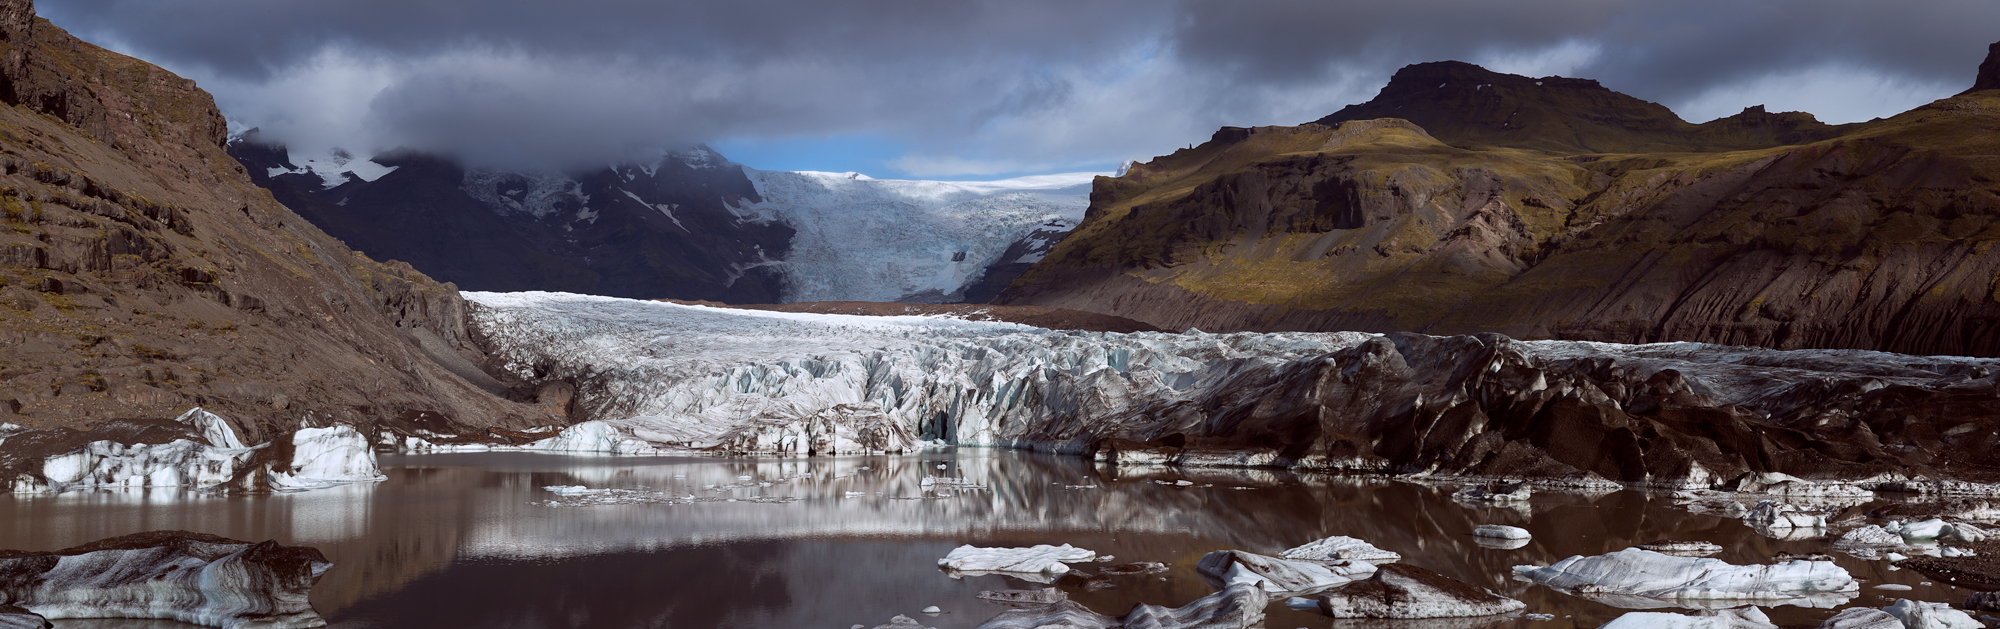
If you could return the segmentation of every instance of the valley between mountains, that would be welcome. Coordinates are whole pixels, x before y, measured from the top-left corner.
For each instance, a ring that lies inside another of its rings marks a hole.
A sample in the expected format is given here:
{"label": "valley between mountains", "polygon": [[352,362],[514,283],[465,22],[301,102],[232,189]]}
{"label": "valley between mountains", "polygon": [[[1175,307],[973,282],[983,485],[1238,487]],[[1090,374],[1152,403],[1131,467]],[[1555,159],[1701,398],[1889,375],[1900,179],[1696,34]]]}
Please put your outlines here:
{"label": "valley between mountains", "polygon": [[[1703,124],[1586,79],[1516,76],[1450,60],[1403,67],[1374,99],[1297,126],[1223,127],[1209,141],[1106,174],[1057,174],[988,181],[923,181],[753,169],[702,145],[662,148],[630,161],[583,168],[505,169],[420,151],[298,153],[254,130],[231,134],[213,98],[188,79],[73,37],[22,0],[0,1],[0,478],[23,513],[102,515],[61,496],[142,496],[119,508],[263,536],[277,526],[234,509],[290,509],[334,551],[177,530],[120,531],[81,541],[24,514],[16,534],[59,546],[1,553],[0,620],[138,615],[215,626],[325,626],[308,595],[324,573],[350,615],[403,588],[477,589],[457,545],[479,539],[478,561],[609,562],[712,550],[736,573],[769,556],[861,555],[850,540],[1041,544],[1059,533],[1139,554],[1121,564],[1079,548],[957,549],[913,579],[953,578],[940,595],[1020,604],[979,627],[1252,626],[1273,619],[1487,617],[1538,623],[1529,604],[1600,621],[1640,608],[1769,606],[1712,613],[1717,627],[1830,626],[1849,613],[1946,619],[1946,605],[1857,601],[1856,573],[1884,582],[1923,571],[1922,595],[2000,587],[1986,524],[2000,515],[2000,44],[1978,68],[1971,90],[1886,118],[1838,126],[1758,106]],[[1458,514],[1421,518],[1434,540],[1378,523],[1361,527],[1437,567],[1399,566],[1400,555],[1336,533],[1344,512],[1383,508],[1375,494]],[[1533,537],[1559,527],[1534,509],[1642,502],[1592,521],[1627,550]],[[1310,484],[1314,508],[1278,533],[1249,533],[1271,502],[1221,496],[1280,496]],[[89,594],[93,561],[150,563]],[[424,538],[376,540],[344,529],[394,529],[408,510]],[[1225,511],[1226,531],[1141,505]],[[657,525],[662,510],[711,507],[724,518]],[[1526,548],[1543,567],[1464,557]],[[1661,586],[1631,576],[1651,570],[1708,576]],[[1016,568],[1057,555],[1103,575],[1047,567]],[[132,592],[171,592],[164,603],[115,607]],[[840,522],[836,541],[810,539],[817,522]],[[504,506],[458,507],[459,493]]]}

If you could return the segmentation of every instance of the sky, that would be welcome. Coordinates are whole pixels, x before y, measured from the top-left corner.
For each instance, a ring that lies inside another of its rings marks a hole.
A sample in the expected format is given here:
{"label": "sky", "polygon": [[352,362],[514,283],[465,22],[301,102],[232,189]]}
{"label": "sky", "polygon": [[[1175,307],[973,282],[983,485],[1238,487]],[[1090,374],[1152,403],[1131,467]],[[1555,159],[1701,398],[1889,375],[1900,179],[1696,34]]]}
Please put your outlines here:
{"label": "sky", "polygon": [[1512,74],[1596,78],[1606,87],[1666,105],[1691,122],[1708,121],[1760,103],[1772,111],[1807,111],[1833,124],[1888,116],[1968,88],[1989,44],[2000,39],[2000,3],[1992,0],[1413,0],[1356,2],[1291,0],[341,0],[40,0],[38,14],[91,42],[162,65],[210,90],[231,122],[308,152],[340,147],[363,154],[400,147],[449,154],[481,166],[532,168],[607,164],[667,148],[705,142],[736,162],[766,170],[856,171],[880,178],[981,179],[1063,172],[1104,171],[1207,140],[1218,126],[1297,125],[1370,98],[1405,64],[1442,60],[1467,61]]}

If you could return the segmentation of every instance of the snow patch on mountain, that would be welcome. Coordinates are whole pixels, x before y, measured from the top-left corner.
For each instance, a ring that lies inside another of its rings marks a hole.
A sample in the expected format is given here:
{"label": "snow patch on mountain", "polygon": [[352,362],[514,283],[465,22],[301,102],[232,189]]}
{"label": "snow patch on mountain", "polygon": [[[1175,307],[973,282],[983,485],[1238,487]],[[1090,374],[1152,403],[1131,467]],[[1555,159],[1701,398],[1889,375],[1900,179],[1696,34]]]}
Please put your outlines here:
{"label": "snow patch on mountain", "polygon": [[370,183],[398,168],[375,163],[369,158],[357,158],[346,149],[332,148],[325,154],[302,154],[296,151],[287,150],[287,160],[297,168],[289,170],[281,167],[272,167],[267,170],[267,177],[275,177],[286,174],[311,174],[321,177],[324,188],[330,189],[348,182],[353,177]]}
{"label": "snow patch on mountain", "polygon": [[1033,260],[1000,260],[1010,245],[1040,230],[1051,232],[1044,240],[1058,238],[1082,221],[1094,173],[1079,173],[1038,176],[987,182],[952,182],[872,179],[855,173],[761,171],[744,168],[763,200],[746,209],[769,211],[797,231],[786,261],[786,301],[947,301],[957,297],[995,263]]}

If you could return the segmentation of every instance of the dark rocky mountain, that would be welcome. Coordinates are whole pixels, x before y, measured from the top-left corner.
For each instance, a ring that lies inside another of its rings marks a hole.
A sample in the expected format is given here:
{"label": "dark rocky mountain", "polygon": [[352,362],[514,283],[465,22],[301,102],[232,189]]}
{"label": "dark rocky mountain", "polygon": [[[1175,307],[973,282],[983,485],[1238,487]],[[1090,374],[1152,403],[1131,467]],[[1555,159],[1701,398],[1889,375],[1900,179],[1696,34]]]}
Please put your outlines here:
{"label": "dark rocky mountain", "polygon": [[[1518,78],[1447,62],[1409,67],[1375,100],[1301,127],[1224,128],[1208,143],[1135,166],[1122,178],[1097,178],[1087,220],[995,301],[1104,312],[1170,329],[1415,331],[1439,334],[1498,332],[1517,337],[1637,342],[1684,340],[1790,348],[1863,348],[1917,354],[2000,356],[2000,147],[2000,89],[1978,89],[1883,120],[1829,128],[1799,114],[1746,113],[1702,125],[1689,125],[1663,109],[1582,81]],[[1979,75],[1983,87],[2000,60],[1998,47]]]}
{"label": "dark rocky mountain", "polygon": [[446,425],[525,427],[562,420],[531,406],[502,399],[504,389],[474,366],[485,358],[469,338],[458,290],[401,264],[378,262],[345,247],[258,188],[225,150],[225,124],[211,97],[185,78],[77,39],[35,16],[31,0],[0,0],[0,271],[0,421],[32,428],[85,430],[137,419],[165,421],[198,404],[229,418],[253,444],[302,426],[342,421],[367,426],[421,419]]}
{"label": "dark rocky mountain", "polygon": [[325,231],[372,256],[403,261],[422,271],[470,290],[552,290],[626,297],[674,297],[744,303],[779,302],[781,280],[771,261],[783,259],[794,231],[775,219],[737,214],[734,208],[761,200],[741,168],[704,147],[664,154],[654,164],[628,164],[579,173],[507,173],[470,170],[447,158],[404,151],[376,157],[374,161],[393,170],[371,181],[351,175],[329,188],[322,175],[293,165],[284,146],[265,142],[253,131],[230,143],[230,154],[247,167],[253,181]]}
{"label": "dark rocky mountain", "polygon": [[1687,123],[1668,108],[1605,88],[1596,80],[1555,77],[1532,78],[1495,72],[1464,62],[1446,61],[1411,65],[1399,70],[1374,100],[1346,107],[1313,123],[1332,128],[1345,121],[1399,118],[1416,124],[1442,143],[1461,148],[1520,148],[1562,153],[1625,153],[1704,152],[1751,149],[1812,142],[1833,137],[1853,125],[1830,126],[1803,112],[1768,113],[1762,105],[1746,108],[1742,113],[1702,124]]}

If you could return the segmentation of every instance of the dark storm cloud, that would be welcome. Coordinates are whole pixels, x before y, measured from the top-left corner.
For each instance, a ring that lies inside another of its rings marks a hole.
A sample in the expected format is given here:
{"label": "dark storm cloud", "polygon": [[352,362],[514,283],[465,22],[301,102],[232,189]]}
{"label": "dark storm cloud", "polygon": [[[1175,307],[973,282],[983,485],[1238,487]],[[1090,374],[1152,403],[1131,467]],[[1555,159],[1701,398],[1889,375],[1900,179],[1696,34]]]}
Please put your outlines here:
{"label": "dark storm cloud", "polygon": [[1181,57],[1187,63],[1226,71],[1232,81],[1253,84],[1312,80],[1358,60],[1388,68],[1427,61],[1453,59],[1470,61],[1497,52],[1541,48],[1570,39],[1597,43],[1601,55],[1578,69],[1580,77],[1602,79],[1609,87],[1661,102],[1685,100],[1722,84],[1834,63],[1915,80],[1968,82],[1988,43],[2000,38],[2000,3],[1978,0],[1897,3],[1868,0],[1540,0],[1529,2],[1410,0],[1388,3],[1334,3],[1299,0],[1274,0],[1252,4],[1191,3],[1173,34]]}
{"label": "dark storm cloud", "polygon": [[287,137],[441,150],[484,159],[592,160],[648,147],[731,138],[820,137],[860,133],[893,136],[940,162],[1028,168],[1131,156],[1203,137],[1216,125],[1298,123],[1370,97],[1396,67],[1422,61],[1524,59],[1517,69],[1599,79],[1614,89],[1675,106],[1726,91],[1726,98],[1763,98],[1760,81],[1816,69],[1828,71],[1815,89],[1838,91],[1843,76],[1874,82],[1877,99],[1901,106],[1958,91],[1882,97],[1884,91],[1966,85],[1989,42],[2000,37],[2000,3],[1984,0],[1891,3],[1859,0],[1525,0],[1405,0],[1397,2],[1130,0],[944,0],[663,2],[654,0],[349,0],[337,3],[255,0],[43,0],[38,9],[57,24],[199,79],[234,117]]}

